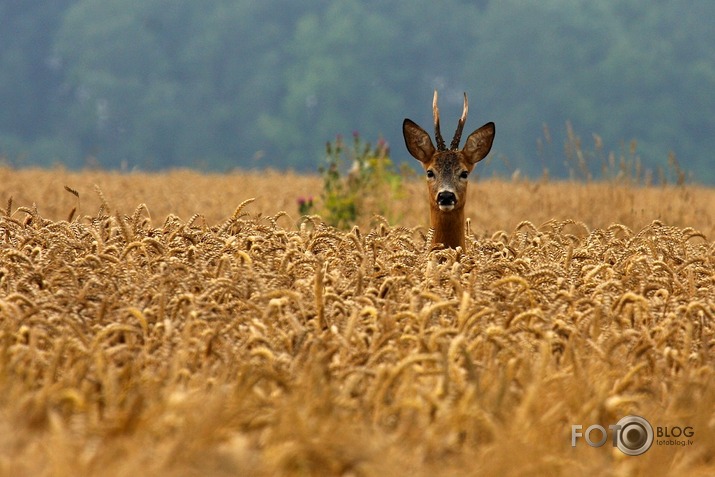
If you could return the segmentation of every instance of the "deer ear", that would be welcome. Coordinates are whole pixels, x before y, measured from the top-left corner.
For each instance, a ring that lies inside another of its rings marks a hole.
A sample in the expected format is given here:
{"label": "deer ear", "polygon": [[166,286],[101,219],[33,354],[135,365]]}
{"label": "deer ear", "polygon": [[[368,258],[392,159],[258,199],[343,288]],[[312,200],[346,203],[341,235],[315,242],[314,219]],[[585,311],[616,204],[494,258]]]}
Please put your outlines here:
{"label": "deer ear", "polygon": [[435,152],[435,149],[428,133],[415,123],[409,119],[405,119],[403,123],[403,134],[406,146],[410,154],[416,159],[423,163],[430,161]]}
{"label": "deer ear", "polygon": [[487,156],[492,146],[495,133],[495,126],[493,122],[489,122],[470,134],[464,146],[463,151],[469,163],[475,164]]}

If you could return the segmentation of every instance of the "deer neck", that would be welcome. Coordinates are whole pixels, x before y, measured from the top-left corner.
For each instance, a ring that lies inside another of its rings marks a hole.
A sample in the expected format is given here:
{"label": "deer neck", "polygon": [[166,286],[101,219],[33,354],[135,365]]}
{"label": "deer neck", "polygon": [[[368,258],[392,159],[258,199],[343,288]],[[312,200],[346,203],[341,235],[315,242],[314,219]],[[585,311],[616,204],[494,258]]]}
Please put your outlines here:
{"label": "deer neck", "polygon": [[441,211],[438,207],[434,206],[431,209],[431,226],[434,231],[433,240],[433,244],[442,244],[446,247],[451,248],[455,248],[458,246],[465,248],[465,225],[464,208],[460,207],[448,212]]}

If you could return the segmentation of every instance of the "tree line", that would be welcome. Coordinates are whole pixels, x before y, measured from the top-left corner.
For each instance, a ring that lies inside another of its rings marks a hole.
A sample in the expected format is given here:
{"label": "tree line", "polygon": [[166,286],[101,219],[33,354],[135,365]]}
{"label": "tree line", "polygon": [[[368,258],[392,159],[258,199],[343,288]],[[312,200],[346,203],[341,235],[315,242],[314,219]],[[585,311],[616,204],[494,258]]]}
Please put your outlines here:
{"label": "tree line", "polygon": [[0,153],[11,164],[86,166],[152,169],[187,166],[213,170],[270,167],[313,171],[324,154],[324,142],[359,131],[361,137],[387,140],[397,161],[409,160],[401,139],[402,118],[409,117],[426,127],[430,125],[432,90],[438,87],[444,129],[457,122],[464,90],[470,97],[469,131],[490,120],[497,124],[492,169],[564,177],[570,170],[562,150],[569,122],[587,149],[629,150],[637,141],[637,154],[647,168],[666,167],[670,152],[700,181],[715,182],[709,159],[715,147],[715,59],[713,55],[715,3],[704,0],[689,2],[686,8],[677,2],[632,0],[522,2],[518,1],[344,0],[266,0],[259,2],[240,0],[29,0],[0,3]]}

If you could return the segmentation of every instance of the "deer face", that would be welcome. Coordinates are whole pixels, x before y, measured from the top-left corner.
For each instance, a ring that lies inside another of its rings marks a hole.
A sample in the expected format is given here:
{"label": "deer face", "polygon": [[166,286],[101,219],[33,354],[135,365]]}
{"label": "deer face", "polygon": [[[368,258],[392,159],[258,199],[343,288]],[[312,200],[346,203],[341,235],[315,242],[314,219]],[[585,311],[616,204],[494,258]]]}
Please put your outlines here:
{"label": "deer face", "polygon": [[458,149],[462,131],[467,114],[468,107],[466,93],[463,112],[449,150],[446,148],[439,129],[439,115],[437,107],[437,92],[435,91],[433,110],[435,122],[435,138],[437,142],[437,149],[433,144],[428,133],[411,120],[405,119],[403,123],[403,134],[407,148],[411,155],[422,163],[427,178],[431,209],[446,213],[463,209],[466,200],[467,179],[476,164],[488,154],[493,142],[495,131],[494,123],[489,122],[469,135],[463,149]]}

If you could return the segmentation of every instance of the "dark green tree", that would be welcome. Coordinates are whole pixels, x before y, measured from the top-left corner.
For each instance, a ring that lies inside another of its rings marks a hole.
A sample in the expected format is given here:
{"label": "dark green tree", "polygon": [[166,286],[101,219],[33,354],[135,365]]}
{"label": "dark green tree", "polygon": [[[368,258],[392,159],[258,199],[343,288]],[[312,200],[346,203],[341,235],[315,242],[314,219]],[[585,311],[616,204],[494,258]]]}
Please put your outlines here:
{"label": "dark green tree", "polygon": [[27,144],[35,143],[34,153],[26,160],[47,165],[55,160],[65,160],[74,154],[75,150],[70,138],[64,139],[60,113],[67,99],[62,83],[62,61],[53,52],[53,38],[62,21],[62,14],[76,1],[72,0],[30,0],[0,2],[0,106],[0,155],[11,156],[28,155]]}
{"label": "dark green tree", "polygon": [[[261,2],[226,0],[30,0],[0,4],[0,155],[25,158],[26,163],[48,164],[59,160],[73,167],[95,162],[106,167],[158,168],[184,166],[219,169],[272,166],[314,170],[325,140],[355,131],[372,140],[382,136],[393,146],[392,158],[412,163],[402,147],[400,124],[406,116],[428,125],[432,90],[437,87],[446,128],[460,113],[462,91],[470,95],[470,128],[494,119],[498,127],[490,165],[479,168],[479,174],[516,169],[535,176],[547,168],[552,176],[568,175],[562,151],[568,120],[589,148],[592,132],[601,135],[605,149],[619,151],[635,139],[645,167],[665,167],[671,149],[697,178],[715,183],[708,156],[715,146],[712,113],[715,101],[715,62],[710,51],[715,35],[708,20],[715,12],[715,3],[699,0],[684,6],[670,2],[637,0],[600,2],[552,0],[526,3],[514,0],[469,2],[464,0],[380,2],[376,0],[268,0]],[[550,127],[551,146],[544,147],[543,125]]]}

